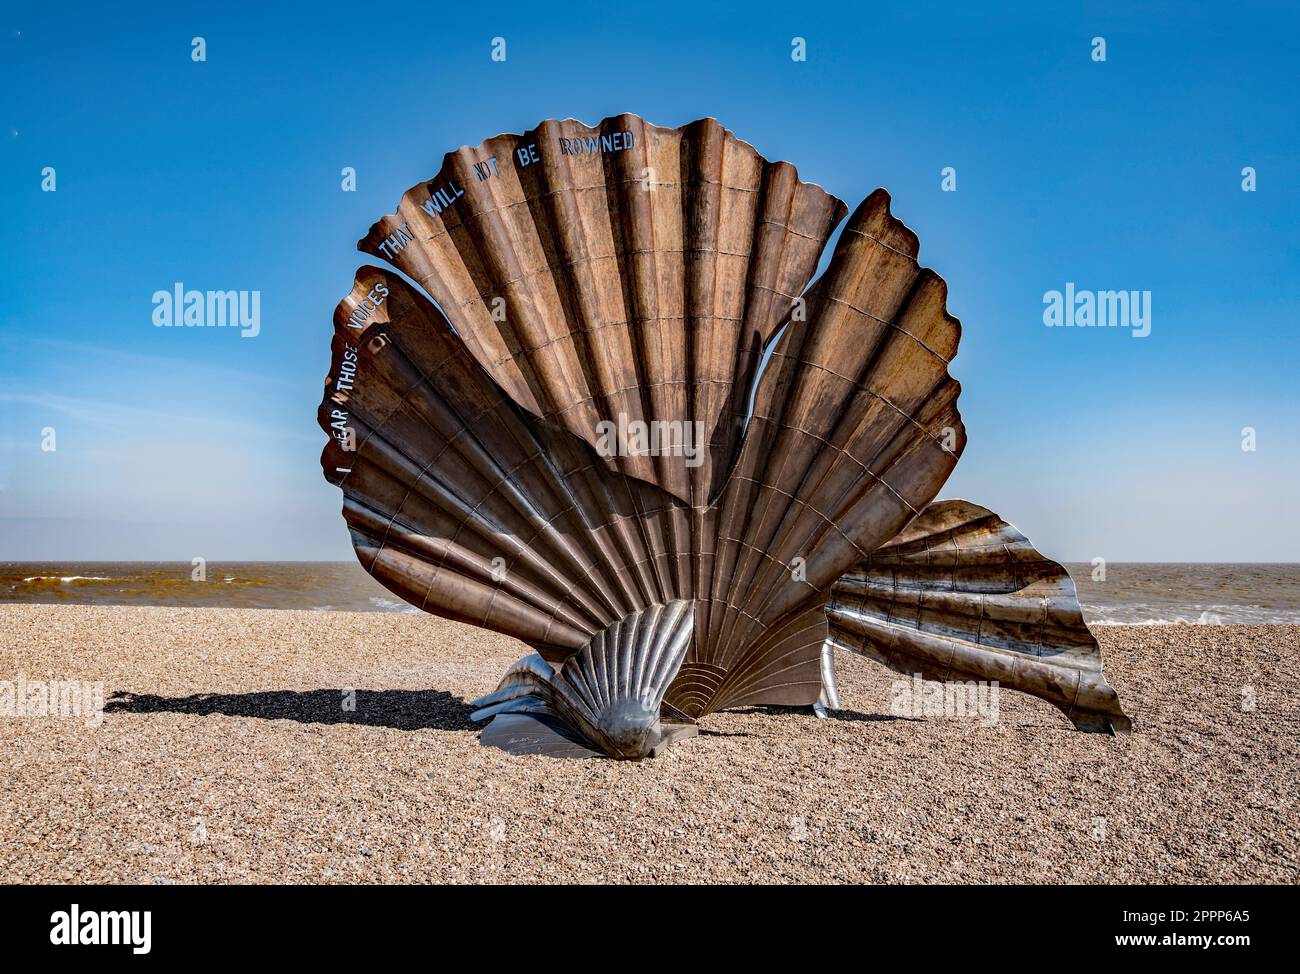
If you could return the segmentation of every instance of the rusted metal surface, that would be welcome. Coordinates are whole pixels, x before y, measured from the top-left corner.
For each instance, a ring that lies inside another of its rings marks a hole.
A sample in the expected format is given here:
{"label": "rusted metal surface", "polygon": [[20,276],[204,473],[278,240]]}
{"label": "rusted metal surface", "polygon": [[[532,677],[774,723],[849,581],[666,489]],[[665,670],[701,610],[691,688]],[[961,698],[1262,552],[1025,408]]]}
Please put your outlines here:
{"label": "rusted metal surface", "polygon": [[[625,114],[589,128],[572,121],[543,123],[524,136],[504,136],[449,154],[439,174],[405,194],[396,215],[382,219],[360,243],[421,282],[437,306],[389,272],[365,266],[336,312],[333,358],[318,419],[332,438],[321,459],[325,476],[344,490],[344,511],[361,564],[391,590],[423,609],[521,638],[554,670],[615,627],[640,625],[654,607],[688,603],[694,628],[670,685],[660,688],[664,715],[685,721],[740,704],[814,705],[825,686],[826,600],[837,580],[894,538],[933,501],[965,445],[956,381],[947,374],[961,327],[946,311],[944,281],[919,265],[917,237],[890,214],[888,194],[878,189],[859,206],[842,232],[824,275],[805,291],[824,245],[847,208],[781,163],[770,163],[711,119],[663,130]],[[625,450],[606,455],[602,423],[701,424],[700,453]],[[578,729],[608,753],[621,748],[598,726]],[[756,381],[758,361],[770,341],[773,356]]]}

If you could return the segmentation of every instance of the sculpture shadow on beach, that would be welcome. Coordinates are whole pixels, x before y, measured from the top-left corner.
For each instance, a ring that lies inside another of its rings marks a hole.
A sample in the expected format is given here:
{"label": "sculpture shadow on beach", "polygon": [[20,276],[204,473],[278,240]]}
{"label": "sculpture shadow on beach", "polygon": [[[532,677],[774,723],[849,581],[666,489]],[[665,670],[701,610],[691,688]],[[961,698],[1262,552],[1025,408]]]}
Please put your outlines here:
{"label": "sculpture shadow on beach", "polygon": [[430,729],[452,731],[474,731],[479,727],[468,718],[473,709],[448,691],[432,690],[355,690],[355,709],[344,709],[351,692],[339,688],[305,691],[276,690],[241,693],[207,693],[173,697],[117,691],[105,702],[104,713],[178,713],[198,716],[219,715],[322,724],[350,724],[408,730]]}
{"label": "sculpture shadow on beach", "polygon": [[[850,722],[885,722],[914,719],[885,713],[868,713],[845,709],[829,708],[826,715],[828,719]],[[731,713],[766,715],[771,716],[792,715],[803,717],[810,717],[807,707],[772,705],[751,705],[732,709]]]}

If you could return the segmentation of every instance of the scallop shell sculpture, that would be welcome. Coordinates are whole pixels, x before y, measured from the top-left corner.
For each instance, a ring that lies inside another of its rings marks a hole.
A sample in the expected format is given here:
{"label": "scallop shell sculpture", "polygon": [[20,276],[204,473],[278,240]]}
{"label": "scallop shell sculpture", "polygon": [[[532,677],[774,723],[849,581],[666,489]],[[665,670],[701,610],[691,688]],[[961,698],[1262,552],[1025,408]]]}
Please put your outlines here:
{"label": "scallop shell sculpture", "polygon": [[946,310],[944,281],[917,263],[918,238],[890,214],[888,193],[876,189],[847,220],[823,276],[809,284],[846,207],[782,162],[770,163],[711,118],[668,130],[624,114],[590,127],[569,119],[448,153],[438,174],[410,190],[358,245],[405,275],[365,265],[336,311],[332,363],[318,420],[331,438],[321,458],[325,476],[344,490],[344,513],[362,567],[416,607],[516,637],[534,648],[477,707],[476,716],[493,719],[482,739],[514,750],[639,758],[688,733],[704,714],[745,704],[836,706],[831,647],[845,648],[934,679],[991,679],[1053,701],[1083,730],[1129,730],[1066,574],[992,513],[963,502],[932,503],[966,445],[955,380],[947,374],[961,326]]}

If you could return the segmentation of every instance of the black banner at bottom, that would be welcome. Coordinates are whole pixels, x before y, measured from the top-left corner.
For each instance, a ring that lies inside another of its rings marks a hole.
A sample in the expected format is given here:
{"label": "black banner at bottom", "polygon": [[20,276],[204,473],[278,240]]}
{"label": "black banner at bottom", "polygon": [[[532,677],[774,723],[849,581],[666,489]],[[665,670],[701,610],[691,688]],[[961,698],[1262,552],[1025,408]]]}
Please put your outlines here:
{"label": "black banner at bottom", "polygon": [[[198,958],[208,963],[249,958],[339,962],[353,955],[373,962],[445,941],[451,947],[486,957],[519,950],[531,939],[530,953],[566,927],[580,931],[584,954],[599,941],[643,934],[661,951],[678,935],[691,937],[693,955],[718,953],[730,959],[770,951],[773,937],[796,949],[800,942],[831,950],[837,940],[857,950],[919,943],[928,962],[986,946],[1004,957],[1071,956],[1082,960],[1100,954],[1162,955],[1183,958],[1194,952],[1228,961],[1262,945],[1277,950],[1287,941],[1280,932],[1295,893],[1288,887],[677,887],[574,888],[570,887],[10,887],[0,887],[0,931],[10,960],[31,952],[94,961],[110,957],[137,962]],[[701,934],[709,928],[719,933],[712,948]]]}

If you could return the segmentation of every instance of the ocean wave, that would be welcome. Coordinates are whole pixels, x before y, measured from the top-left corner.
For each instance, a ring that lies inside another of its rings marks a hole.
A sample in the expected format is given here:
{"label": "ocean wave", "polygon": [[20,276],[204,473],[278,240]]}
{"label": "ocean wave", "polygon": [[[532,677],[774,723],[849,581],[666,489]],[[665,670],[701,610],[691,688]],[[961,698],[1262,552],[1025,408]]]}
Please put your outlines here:
{"label": "ocean wave", "polygon": [[372,596],[368,600],[378,608],[384,611],[419,614],[421,610],[407,603],[401,601]]}
{"label": "ocean wave", "polygon": [[1089,626],[1242,625],[1300,625],[1300,611],[1276,610],[1258,606],[1224,606],[1201,610],[1198,614],[1193,610],[1181,612],[1171,611],[1166,613],[1125,609],[1121,607],[1098,607],[1086,606],[1085,617]]}
{"label": "ocean wave", "polygon": [[118,581],[119,579],[97,576],[86,576],[74,575],[72,576],[33,576],[22,579],[24,583],[35,584],[65,584],[89,581]]}

